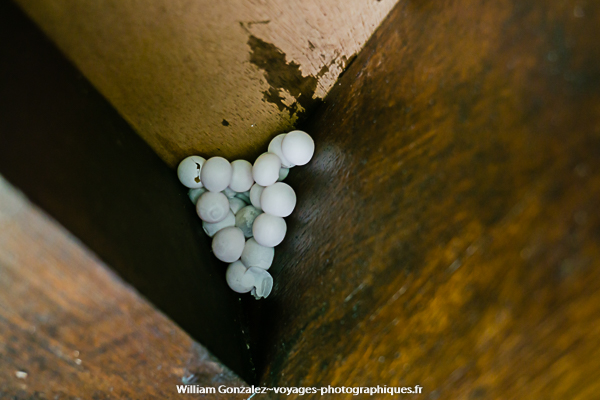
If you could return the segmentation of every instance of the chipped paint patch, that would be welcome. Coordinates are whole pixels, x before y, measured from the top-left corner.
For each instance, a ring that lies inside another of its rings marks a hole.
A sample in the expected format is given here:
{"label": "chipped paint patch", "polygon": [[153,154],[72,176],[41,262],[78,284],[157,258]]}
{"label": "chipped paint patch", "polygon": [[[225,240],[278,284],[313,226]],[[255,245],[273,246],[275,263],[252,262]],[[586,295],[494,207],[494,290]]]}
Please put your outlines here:
{"label": "chipped paint patch", "polygon": [[[249,35],[248,44],[251,49],[250,58],[250,62],[259,68],[264,71],[265,78],[270,87],[266,90],[262,92],[264,101],[274,104],[278,107],[279,111],[287,110],[291,117],[296,116],[310,109],[321,99],[313,97],[318,84],[317,77],[311,76],[303,76],[300,69],[300,65],[294,62],[286,62],[286,54],[274,45],[266,42],[253,35]],[[287,93],[296,100],[290,102],[286,95]]]}

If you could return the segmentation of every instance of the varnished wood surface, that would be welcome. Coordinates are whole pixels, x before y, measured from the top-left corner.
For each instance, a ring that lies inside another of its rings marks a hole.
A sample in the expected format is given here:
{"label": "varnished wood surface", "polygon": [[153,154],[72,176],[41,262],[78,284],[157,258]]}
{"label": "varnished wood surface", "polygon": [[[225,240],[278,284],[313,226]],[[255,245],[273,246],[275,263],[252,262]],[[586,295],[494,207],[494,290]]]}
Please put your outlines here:
{"label": "varnished wood surface", "polygon": [[[170,320],[157,311],[104,265],[67,231],[32,205],[0,176],[0,399],[172,399],[195,395],[178,395],[176,386],[186,379],[202,386],[240,386],[245,384]],[[243,395],[226,395],[217,393],[209,396],[216,399],[247,398]]]}
{"label": "varnished wood surface", "polygon": [[289,130],[303,112],[308,110],[330,90],[339,75],[393,6],[397,0],[223,0],[219,1],[155,0],[150,2],[78,0],[16,0],[118,111],[166,162],[172,166],[191,154],[255,159],[262,151],[267,140],[284,130]]}
{"label": "varnished wood surface", "polygon": [[445,399],[596,399],[600,388],[600,136],[600,6],[596,2],[556,1],[453,0],[400,2],[304,127],[316,140],[316,155],[308,166],[291,170],[289,181],[299,195],[297,209],[288,220],[289,234],[276,252],[273,270],[275,285],[272,297],[261,303],[247,301],[253,322],[254,346],[262,381],[271,385],[424,386],[424,394],[406,398]]}
{"label": "varnished wood surface", "polygon": [[231,369],[248,381],[253,379],[252,365],[239,318],[240,308],[238,299],[229,290],[224,279],[225,268],[210,252],[210,242],[204,233],[194,208],[173,170],[169,168],[31,22],[11,3],[0,0],[0,141],[0,173],[89,247],[106,263],[195,339],[205,346]]}

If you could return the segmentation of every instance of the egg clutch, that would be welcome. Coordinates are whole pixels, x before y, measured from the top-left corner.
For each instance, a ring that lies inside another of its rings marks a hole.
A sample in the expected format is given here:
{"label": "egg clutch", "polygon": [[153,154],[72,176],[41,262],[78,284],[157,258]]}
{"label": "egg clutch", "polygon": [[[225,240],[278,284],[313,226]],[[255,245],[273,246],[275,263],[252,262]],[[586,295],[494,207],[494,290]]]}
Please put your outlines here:
{"label": "egg clutch", "polygon": [[266,298],[273,288],[273,279],[267,270],[271,267],[274,257],[274,248],[283,241],[288,227],[284,219],[292,213],[296,204],[296,194],[290,186],[282,182],[287,176],[290,168],[307,164],[314,154],[314,141],[306,132],[295,130],[285,134],[281,134],[272,139],[266,152],[259,156],[253,164],[245,160],[236,160],[231,163],[223,157],[212,157],[207,160],[199,156],[190,156],[181,161],[177,169],[178,178],[182,184],[190,189],[188,195],[196,207],[196,212],[202,221],[203,229],[212,240],[212,251],[218,259],[229,264],[225,275],[229,288],[239,293],[250,292],[257,299]]}

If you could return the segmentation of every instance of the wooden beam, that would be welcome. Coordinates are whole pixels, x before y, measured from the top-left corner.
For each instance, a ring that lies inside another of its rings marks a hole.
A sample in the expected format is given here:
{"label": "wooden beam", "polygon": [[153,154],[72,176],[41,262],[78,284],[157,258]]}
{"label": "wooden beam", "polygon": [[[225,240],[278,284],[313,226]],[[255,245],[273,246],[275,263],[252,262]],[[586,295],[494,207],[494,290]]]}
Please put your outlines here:
{"label": "wooden beam", "polygon": [[[66,230],[30,203],[0,175],[0,359],[0,397],[5,398],[132,398],[156,399],[179,398],[177,387],[185,382],[192,382],[201,386],[241,386],[246,384],[168,319],[124,283]],[[249,396],[221,394],[217,392],[210,398],[221,399],[244,399]]]}
{"label": "wooden beam", "polygon": [[16,0],[21,6],[135,129],[167,163],[173,166],[186,156],[197,153],[206,156],[220,155],[229,158],[254,158],[265,150],[268,139],[293,126],[302,111],[311,109],[331,88],[339,75],[392,7],[396,0],[335,0],[326,2],[314,0],[281,0],[251,1],[241,0],[209,1],[162,0],[149,2],[77,0]]}
{"label": "wooden beam", "polygon": [[253,344],[264,357],[258,364],[262,382],[271,385],[344,386],[424,386],[422,398],[435,399],[588,399],[600,392],[600,350],[596,343],[600,333],[600,75],[600,4],[571,1],[510,1],[455,0],[399,3],[329,94],[324,104],[303,128],[315,137],[316,155],[308,166],[291,170],[288,180],[299,196],[296,210],[288,220],[288,236],[276,253],[273,274],[276,283],[271,297],[263,303],[248,302],[256,322]]}

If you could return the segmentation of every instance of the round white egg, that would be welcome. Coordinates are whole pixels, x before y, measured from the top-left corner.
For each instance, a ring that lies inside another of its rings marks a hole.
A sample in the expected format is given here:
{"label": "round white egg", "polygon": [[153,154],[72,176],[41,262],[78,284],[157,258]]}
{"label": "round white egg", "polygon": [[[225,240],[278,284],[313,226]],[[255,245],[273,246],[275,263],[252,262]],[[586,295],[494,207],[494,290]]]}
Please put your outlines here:
{"label": "round white egg", "polygon": [[235,216],[231,210],[227,215],[222,221],[215,223],[208,223],[205,221],[203,221],[202,225],[205,232],[209,237],[213,237],[217,232],[224,228],[229,227],[235,226]]}
{"label": "round white egg", "polygon": [[226,273],[226,281],[229,287],[234,291],[238,293],[245,293],[249,292],[253,289],[254,285],[254,277],[250,274],[245,276],[247,269],[241,261],[236,261],[228,266]]}
{"label": "round white egg", "polygon": [[313,156],[315,147],[313,139],[306,133],[302,131],[296,130],[288,133],[282,140],[282,151],[287,160],[299,166],[307,164]]}
{"label": "round white egg", "polygon": [[245,240],[244,235],[240,229],[236,227],[228,227],[220,230],[214,235],[212,243],[212,250],[216,257],[221,261],[230,263],[236,261],[241,257],[245,244]]}
{"label": "round white egg", "polygon": [[196,210],[199,217],[204,221],[211,223],[216,223],[221,221],[227,217],[227,215],[230,211],[229,200],[224,194],[217,192],[207,192],[202,194],[198,200],[196,206]]}
{"label": "round white egg", "polygon": [[235,198],[230,198],[229,201],[230,208],[234,215],[238,213],[238,211],[245,207],[246,207],[247,204],[241,199],[237,197],[233,197]]}
{"label": "round white egg", "polygon": [[288,176],[289,172],[289,168],[281,168],[279,174],[279,176],[278,181],[282,181]]}
{"label": "round white egg", "polygon": [[230,163],[223,157],[212,157],[206,161],[202,166],[201,173],[201,180],[205,187],[212,192],[220,192],[229,186],[232,175],[232,168]]}
{"label": "round white egg", "polygon": [[281,134],[273,138],[269,144],[268,148],[268,152],[276,154],[280,158],[282,167],[289,168],[293,167],[295,165],[289,161],[283,154],[282,149],[282,142],[286,134]]}
{"label": "round white egg", "polygon": [[253,224],[253,236],[257,243],[266,247],[274,247],[280,244],[284,239],[287,229],[285,221],[282,217],[274,216],[269,214],[263,213],[256,218]]}
{"label": "round white egg", "polygon": [[241,260],[246,267],[258,267],[263,269],[268,270],[272,264],[274,257],[274,247],[266,247],[258,244],[254,238],[249,238],[246,242],[244,249],[241,256]]}
{"label": "round white egg", "polygon": [[261,205],[260,200],[264,187],[257,183],[252,186],[252,187],[250,191],[250,200],[253,206],[257,208],[257,209],[261,209]]}
{"label": "round white egg", "polygon": [[261,206],[264,212],[279,217],[288,217],[293,211],[296,204],[296,195],[293,189],[285,183],[281,182],[278,182],[265,188],[262,193],[260,200]]}
{"label": "round white egg", "polygon": [[201,178],[201,170],[206,160],[199,156],[189,156],[180,162],[177,169],[177,174],[180,181],[183,185],[191,189],[204,187]]}
{"label": "round white egg", "polygon": [[191,200],[193,204],[197,204],[199,197],[207,191],[206,188],[203,187],[201,188],[190,189],[188,192],[188,196],[190,200]]}
{"label": "round white egg", "polygon": [[249,205],[239,210],[235,217],[235,226],[241,229],[247,239],[248,238],[252,237],[253,233],[252,229],[255,219],[261,214],[260,210],[253,206]]}
{"label": "round white egg", "polygon": [[252,171],[253,178],[256,183],[262,186],[268,186],[276,182],[279,176],[279,171],[281,167],[281,162],[278,156],[273,153],[264,153],[255,160]]}
{"label": "round white egg", "polygon": [[245,160],[236,160],[231,163],[232,169],[232,174],[231,181],[229,185],[230,189],[236,192],[244,192],[249,190],[254,183],[252,172],[253,167],[251,163]]}

